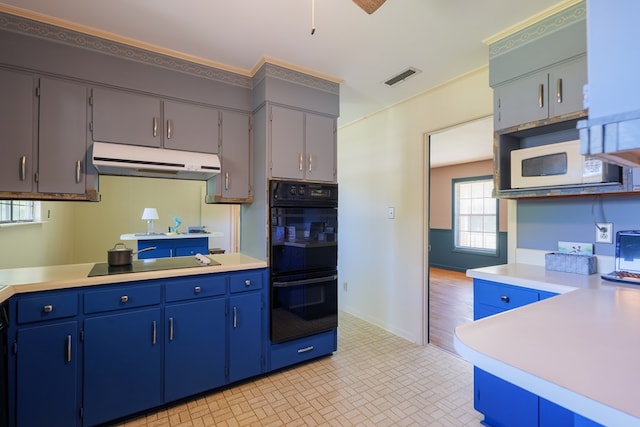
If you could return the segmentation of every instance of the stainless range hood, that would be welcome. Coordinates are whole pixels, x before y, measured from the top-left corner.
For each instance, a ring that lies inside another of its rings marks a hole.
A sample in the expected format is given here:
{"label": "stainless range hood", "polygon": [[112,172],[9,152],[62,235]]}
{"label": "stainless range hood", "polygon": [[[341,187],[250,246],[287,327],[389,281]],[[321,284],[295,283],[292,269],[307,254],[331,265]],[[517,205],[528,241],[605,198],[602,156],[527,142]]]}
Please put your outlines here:
{"label": "stainless range hood", "polygon": [[221,168],[218,156],[214,154],[192,152],[112,143],[94,142],[92,152],[92,161],[99,174],[183,179],[190,180],[207,180],[220,173]]}

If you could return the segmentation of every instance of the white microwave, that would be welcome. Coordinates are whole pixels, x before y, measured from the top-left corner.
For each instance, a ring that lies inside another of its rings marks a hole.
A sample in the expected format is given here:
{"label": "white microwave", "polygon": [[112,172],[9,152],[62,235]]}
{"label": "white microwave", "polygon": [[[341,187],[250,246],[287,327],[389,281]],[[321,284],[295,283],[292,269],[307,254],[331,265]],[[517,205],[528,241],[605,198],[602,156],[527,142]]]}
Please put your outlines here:
{"label": "white microwave", "polygon": [[511,188],[551,187],[555,186],[588,184],[610,182],[620,182],[620,168],[594,157],[580,155],[580,140],[568,141],[515,150],[511,151]]}

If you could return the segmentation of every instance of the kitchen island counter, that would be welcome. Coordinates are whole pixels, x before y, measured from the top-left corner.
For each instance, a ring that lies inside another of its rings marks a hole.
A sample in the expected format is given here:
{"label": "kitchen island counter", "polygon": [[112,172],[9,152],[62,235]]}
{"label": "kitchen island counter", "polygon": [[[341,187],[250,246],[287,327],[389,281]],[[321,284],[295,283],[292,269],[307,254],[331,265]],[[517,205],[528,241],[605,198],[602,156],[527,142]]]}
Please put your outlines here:
{"label": "kitchen island counter", "polygon": [[266,262],[240,253],[210,255],[211,260],[221,263],[218,265],[131,273],[89,277],[87,277],[95,263],[91,263],[5,269],[0,269],[0,303],[6,300],[15,294],[96,285],[185,276],[255,269],[268,267]]}
{"label": "kitchen island counter", "polygon": [[543,267],[512,264],[468,271],[469,277],[560,293],[561,295],[508,311],[457,327],[455,331],[455,347],[458,353],[477,367],[583,416],[607,426],[640,426],[640,408],[636,402],[640,392],[640,370],[636,369],[640,352],[640,289],[633,286],[604,281],[596,274],[587,276],[546,271]]}

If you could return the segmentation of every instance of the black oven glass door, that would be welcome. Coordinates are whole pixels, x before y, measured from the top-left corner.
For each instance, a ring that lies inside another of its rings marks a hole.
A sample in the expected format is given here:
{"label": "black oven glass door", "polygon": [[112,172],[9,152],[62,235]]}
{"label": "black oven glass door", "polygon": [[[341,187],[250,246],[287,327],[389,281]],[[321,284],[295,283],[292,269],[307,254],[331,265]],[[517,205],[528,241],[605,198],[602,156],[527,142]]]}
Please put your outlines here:
{"label": "black oven glass door", "polygon": [[299,207],[272,207],[271,212],[271,245],[270,264],[272,276],[327,270],[331,271],[336,269],[337,263],[337,208]]}
{"label": "black oven glass door", "polygon": [[271,309],[271,342],[281,342],[334,329],[338,326],[337,301],[337,276],[335,272],[329,276],[315,277],[304,276],[285,281],[274,280],[272,284]]}

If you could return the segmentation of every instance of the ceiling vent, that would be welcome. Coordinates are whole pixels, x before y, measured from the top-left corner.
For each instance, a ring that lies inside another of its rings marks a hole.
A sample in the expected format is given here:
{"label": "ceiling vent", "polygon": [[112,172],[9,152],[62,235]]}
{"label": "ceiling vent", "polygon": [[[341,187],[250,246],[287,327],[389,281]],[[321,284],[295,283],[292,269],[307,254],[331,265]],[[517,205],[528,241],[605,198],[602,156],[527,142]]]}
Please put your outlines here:
{"label": "ceiling vent", "polygon": [[386,80],[384,83],[389,86],[393,86],[403,81],[420,72],[421,71],[415,68],[411,67]]}

